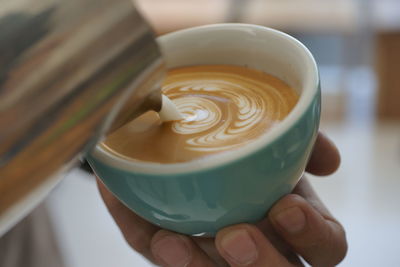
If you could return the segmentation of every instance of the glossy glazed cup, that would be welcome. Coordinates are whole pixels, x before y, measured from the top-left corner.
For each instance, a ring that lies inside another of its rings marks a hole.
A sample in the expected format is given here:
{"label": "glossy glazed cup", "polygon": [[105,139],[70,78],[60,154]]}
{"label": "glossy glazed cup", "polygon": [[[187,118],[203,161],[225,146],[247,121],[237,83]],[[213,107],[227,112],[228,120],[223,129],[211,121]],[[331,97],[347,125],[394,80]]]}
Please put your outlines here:
{"label": "glossy glazed cup", "polygon": [[260,70],[280,78],[293,87],[300,95],[298,103],[287,117],[265,134],[251,143],[233,151],[191,162],[172,164],[140,163],[127,160],[114,156],[97,146],[87,158],[94,170],[110,191],[130,209],[150,222],[163,228],[190,235],[213,235],[220,229],[229,225],[245,222],[256,222],[264,217],[273,203],[286,194],[290,193],[302,175],[311,152],[317,134],[320,115],[320,92],[317,66],[311,54],[306,47],[289,35],[275,30],[255,25],[237,24],[218,24],[187,29],[162,36],[158,40],[168,68],[202,64],[230,64],[244,66]]}

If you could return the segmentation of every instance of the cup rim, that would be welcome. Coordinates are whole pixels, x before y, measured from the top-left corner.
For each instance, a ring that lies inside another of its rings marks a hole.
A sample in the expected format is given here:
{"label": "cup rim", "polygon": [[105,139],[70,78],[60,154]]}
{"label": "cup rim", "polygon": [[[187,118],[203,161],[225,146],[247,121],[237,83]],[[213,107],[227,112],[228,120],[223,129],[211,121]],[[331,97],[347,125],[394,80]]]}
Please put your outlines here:
{"label": "cup rim", "polygon": [[179,163],[171,163],[165,164],[152,162],[136,161],[126,158],[117,156],[103,149],[98,143],[90,154],[96,159],[113,167],[130,172],[152,175],[168,175],[190,173],[216,168],[232,163],[252,155],[268,146],[285,133],[301,118],[311,104],[315,96],[318,92],[319,84],[319,77],[317,65],[315,60],[308,48],[295,38],[283,32],[270,28],[258,25],[238,23],[221,23],[194,27],[180,30],[160,36],[156,39],[162,48],[162,43],[167,42],[174,38],[179,38],[179,36],[198,31],[219,30],[242,30],[240,29],[268,32],[270,34],[292,43],[304,59],[304,67],[310,70],[307,74],[304,85],[305,90],[300,96],[298,102],[289,114],[283,120],[273,127],[267,132],[253,141],[237,149],[219,153],[191,161]]}

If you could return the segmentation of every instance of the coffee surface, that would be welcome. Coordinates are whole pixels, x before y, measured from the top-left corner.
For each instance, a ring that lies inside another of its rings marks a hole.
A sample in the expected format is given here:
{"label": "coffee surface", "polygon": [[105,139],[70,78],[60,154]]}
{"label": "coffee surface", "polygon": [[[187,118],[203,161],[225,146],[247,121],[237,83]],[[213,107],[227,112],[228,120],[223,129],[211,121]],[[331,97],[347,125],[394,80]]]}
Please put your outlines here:
{"label": "coffee surface", "polygon": [[285,118],[298,101],[298,94],[284,82],[268,74],[244,67],[229,65],[201,65],[172,69],[168,73],[162,89],[163,93],[169,97],[183,115],[184,119],[179,121],[161,123],[156,112],[149,112],[122,127],[107,137],[101,146],[114,155],[132,160],[146,161],[161,163],[175,163],[189,161],[206,156],[239,148],[261,136],[277,123]]}

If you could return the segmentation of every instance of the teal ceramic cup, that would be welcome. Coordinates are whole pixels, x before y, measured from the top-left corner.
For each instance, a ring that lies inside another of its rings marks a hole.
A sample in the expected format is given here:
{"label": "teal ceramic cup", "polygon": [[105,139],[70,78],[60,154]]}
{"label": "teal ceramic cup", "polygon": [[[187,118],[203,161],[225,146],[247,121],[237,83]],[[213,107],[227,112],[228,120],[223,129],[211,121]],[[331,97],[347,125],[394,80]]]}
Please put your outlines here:
{"label": "teal ceramic cup", "polygon": [[150,222],[163,228],[190,235],[213,235],[220,229],[229,225],[246,222],[253,223],[265,217],[272,205],[284,195],[290,193],[303,174],[318,132],[320,113],[320,93],[318,71],[315,61],[307,48],[294,38],[286,34],[272,29],[254,25],[238,24],[219,24],[188,29],[161,36],[158,40],[168,68],[202,64],[230,64],[250,67],[274,75],[291,85],[300,95],[299,101],[289,115],[265,134],[254,141],[240,148],[221,155],[184,163],[164,164],[131,161],[117,157],[96,146],[88,156],[89,163],[108,189],[122,202],[134,212]]}

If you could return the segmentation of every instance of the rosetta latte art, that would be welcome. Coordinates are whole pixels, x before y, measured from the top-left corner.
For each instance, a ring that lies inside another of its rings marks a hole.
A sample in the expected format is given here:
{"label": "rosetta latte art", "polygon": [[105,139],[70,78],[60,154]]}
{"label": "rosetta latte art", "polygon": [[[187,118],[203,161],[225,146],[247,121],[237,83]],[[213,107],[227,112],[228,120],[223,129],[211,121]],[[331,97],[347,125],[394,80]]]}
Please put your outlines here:
{"label": "rosetta latte art", "polygon": [[293,108],[293,103],[285,95],[285,91],[281,91],[255,76],[247,77],[235,72],[218,71],[219,67],[214,65],[215,69],[209,68],[192,67],[192,71],[184,73],[171,73],[165,83],[163,91],[174,103],[186,119],[172,124],[173,132],[184,135],[194,135],[186,140],[186,149],[205,152],[228,150],[246,143],[252,140],[254,136],[259,135],[261,127],[262,132],[283,118]]}
{"label": "rosetta latte art", "polygon": [[184,119],[180,121],[162,123],[156,113],[152,112],[147,113],[109,135],[103,144],[104,148],[118,156],[133,160],[162,163],[174,163],[190,161],[211,155],[236,149],[258,138],[264,134],[275,124],[285,118],[297,102],[298,96],[295,91],[283,82],[273,76],[254,70],[243,67],[227,65],[204,65],[178,68],[168,71],[162,90],[165,95],[169,97],[183,115]]}

